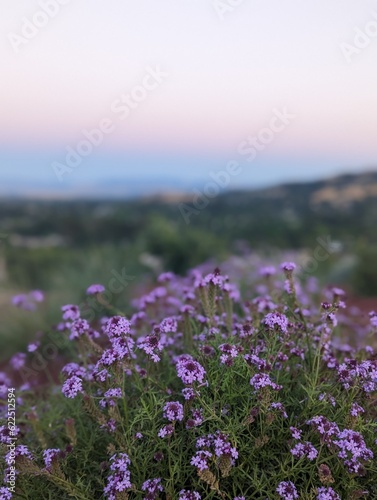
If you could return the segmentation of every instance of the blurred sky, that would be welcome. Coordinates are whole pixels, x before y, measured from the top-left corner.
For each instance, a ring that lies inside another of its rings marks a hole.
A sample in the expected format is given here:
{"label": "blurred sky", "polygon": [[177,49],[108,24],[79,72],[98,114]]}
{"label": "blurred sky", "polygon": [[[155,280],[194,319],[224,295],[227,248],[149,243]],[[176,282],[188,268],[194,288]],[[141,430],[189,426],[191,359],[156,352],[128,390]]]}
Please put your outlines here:
{"label": "blurred sky", "polygon": [[[3,186],[12,181],[61,189],[74,189],[85,184],[94,186],[105,179],[130,179],[158,185],[158,180],[167,179],[178,186],[203,182],[212,170],[222,170],[231,159],[243,164],[243,173],[234,178],[232,186],[255,186],[288,180],[308,179],[345,171],[353,172],[377,168],[377,37],[362,40],[347,59],[341,45],[355,46],[356,27],[364,32],[366,24],[377,35],[377,2],[370,0],[284,0],[245,0],[221,13],[221,7],[238,1],[224,0],[216,0],[65,0],[65,5],[57,4],[58,0],[0,0],[0,100],[0,176]],[[96,128],[102,119],[110,119],[114,129],[74,171],[58,179],[52,167],[54,160],[64,165],[67,145],[75,148],[84,137],[83,130]],[[295,116],[251,162],[237,151],[240,143],[267,127],[276,110],[286,110]],[[168,76],[136,106],[124,120],[112,109],[113,103],[142,83],[148,69],[158,67]],[[34,33],[25,30],[25,18],[45,23],[40,6],[55,3],[55,15]]]}

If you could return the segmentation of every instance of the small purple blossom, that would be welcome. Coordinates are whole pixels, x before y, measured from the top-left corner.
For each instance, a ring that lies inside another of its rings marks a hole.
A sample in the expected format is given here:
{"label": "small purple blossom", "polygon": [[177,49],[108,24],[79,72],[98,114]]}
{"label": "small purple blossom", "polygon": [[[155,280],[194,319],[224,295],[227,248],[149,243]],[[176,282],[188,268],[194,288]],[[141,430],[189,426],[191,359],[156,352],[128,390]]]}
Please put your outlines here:
{"label": "small purple blossom", "polygon": [[160,430],[157,436],[163,439],[172,435],[173,435],[174,431],[174,426],[171,424],[169,424],[160,429]]}
{"label": "small purple blossom", "polygon": [[366,411],[361,407],[361,406],[356,403],[353,403],[350,411],[350,415],[354,417],[356,417],[360,415]]}
{"label": "small purple blossom", "polygon": [[45,465],[45,467],[48,471],[50,469],[52,465],[54,460],[58,460],[57,459],[61,454],[61,450],[59,449],[48,449],[43,452],[43,457]]}
{"label": "small purple blossom", "polygon": [[177,363],[176,367],[178,376],[182,380],[185,385],[190,385],[196,382],[202,384],[204,380],[206,373],[203,367],[196,361],[190,357],[188,358],[180,359]]}
{"label": "small purple blossom", "polygon": [[86,292],[88,296],[89,295],[96,295],[104,292],[105,291],[105,287],[103,285],[99,284],[93,284],[88,287]]}
{"label": "small purple blossom", "polygon": [[178,402],[168,402],[164,407],[164,411],[163,416],[167,419],[172,422],[177,421],[182,421],[184,417],[184,412],[182,404]]}
{"label": "small purple blossom", "polygon": [[288,319],[284,314],[280,313],[268,313],[264,319],[264,324],[270,328],[270,329],[274,330],[279,329],[277,330],[285,334],[288,332]]}
{"label": "small purple blossom", "polygon": [[62,306],[61,311],[62,309],[63,314],[62,317],[64,321],[74,321],[80,318],[80,311],[78,306],[76,305],[69,304],[69,305]]}
{"label": "small purple blossom", "polygon": [[277,490],[276,490],[278,494],[279,494],[282,500],[295,500],[299,498],[299,496],[295,486],[291,481],[284,481],[279,484]]}
{"label": "small purple blossom", "polygon": [[65,397],[73,399],[74,398],[80,393],[84,393],[82,383],[82,379],[76,376],[72,376],[71,378],[67,379],[62,388],[62,393],[63,393]]}
{"label": "small purple blossom", "polygon": [[155,479],[146,480],[142,486],[142,491],[146,492],[146,495],[143,500],[155,500],[158,496],[159,492],[163,492],[164,490],[163,486],[161,485],[161,481],[160,477]]}
{"label": "small purple blossom", "polygon": [[109,337],[111,339],[115,338],[119,338],[129,334],[131,330],[131,324],[129,320],[122,316],[115,316],[110,318],[107,323],[105,327],[105,332]]}
{"label": "small purple blossom", "polygon": [[318,456],[318,452],[316,448],[309,442],[304,442],[306,443],[300,443],[296,444],[294,448],[290,450],[291,453],[294,457],[299,458],[306,457],[311,461],[315,460]]}
{"label": "small purple blossom", "polygon": [[179,499],[177,500],[201,500],[201,496],[198,492],[185,490],[181,490],[179,494]]}
{"label": "small purple blossom", "polygon": [[113,455],[110,460],[111,464],[110,469],[112,473],[107,480],[107,484],[104,490],[105,497],[111,500],[116,500],[119,493],[124,492],[132,488],[131,479],[131,475],[129,469],[130,464],[130,460],[127,454],[123,453],[118,453],[120,454]]}
{"label": "small purple blossom", "polygon": [[266,387],[270,387],[275,390],[281,390],[282,386],[278,385],[272,381],[269,375],[268,374],[260,373],[262,374],[257,374],[252,377],[250,381],[250,385],[257,391],[261,389]]}
{"label": "small purple blossom", "polygon": [[327,487],[319,487],[318,490],[317,500],[341,500],[341,498],[331,487],[325,488]]}

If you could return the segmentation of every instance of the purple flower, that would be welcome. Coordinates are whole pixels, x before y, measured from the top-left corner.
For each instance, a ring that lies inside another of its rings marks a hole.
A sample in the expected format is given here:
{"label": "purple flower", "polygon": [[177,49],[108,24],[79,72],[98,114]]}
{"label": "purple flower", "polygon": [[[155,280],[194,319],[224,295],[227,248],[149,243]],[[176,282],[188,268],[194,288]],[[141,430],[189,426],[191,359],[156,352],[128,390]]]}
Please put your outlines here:
{"label": "purple flower", "polygon": [[42,291],[38,290],[34,290],[30,292],[30,297],[36,302],[43,302],[45,299],[44,294]]}
{"label": "purple flower", "polygon": [[299,458],[306,457],[311,461],[315,460],[318,456],[318,452],[314,446],[309,442],[304,442],[306,443],[299,443],[292,449],[290,451],[294,457]]}
{"label": "purple flower", "polygon": [[40,342],[38,341],[37,341],[30,343],[27,347],[27,351],[31,353],[36,351],[39,347],[40,346]]}
{"label": "purple flower", "polygon": [[268,277],[272,276],[276,274],[276,268],[272,266],[266,266],[259,269],[259,274],[264,277]]}
{"label": "purple flower", "polygon": [[281,332],[285,334],[288,332],[288,319],[284,314],[280,313],[268,313],[264,319],[264,324],[273,330],[277,329]]}
{"label": "purple flower", "polygon": [[261,373],[263,374],[258,374],[254,375],[250,381],[250,385],[256,390],[259,390],[265,387],[270,387],[275,390],[279,390],[282,389],[282,386],[278,385],[271,380],[268,374],[265,374]]}
{"label": "purple flower", "polygon": [[361,461],[367,461],[372,460],[374,456],[372,451],[367,448],[362,435],[358,432],[346,429],[336,436],[334,443],[340,450],[338,454],[339,458],[343,459],[348,471],[352,473],[358,474],[362,468],[362,464]]}
{"label": "purple flower", "polygon": [[196,382],[202,384],[204,380],[206,373],[203,367],[196,361],[190,357],[184,357],[179,360],[176,365],[178,377],[182,380],[185,385],[190,385]]}
{"label": "purple flower", "polygon": [[177,500],[201,500],[201,496],[198,492],[185,490],[181,490],[179,494],[179,499]]}
{"label": "purple flower", "polygon": [[17,353],[10,359],[10,363],[12,367],[16,370],[18,370],[22,368],[25,364],[26,358],[26,354],[24,353]]}
{"label": "purple flower", "polygon": [[77,319],[72,323],[71,328],[71,333],[69,337],[70,340],[74,340],[77,339],[89,331],[90,327],[89,323],[84,319]]}
{"label": "purple flower", "polygon": [[172,422],[177,421],[182,421],[184,417],[184,412],[182,404],[178,402],[168,402],[164,407],[164,411],[163,416]]}
{"label": "purple flower", "polygon": [[161,332],[166,333],[172,332],[175,333],[177,332],[178,324],[176,319],[171,317],[170,318],[166,318],[161,322],[160,327]]}
{"label": "purple flower", "polygon": [[276,491],[280,495],[281,499],[286,500],[294,500],[299,498],[295,485],[290,481],[285,481],[280,483]]}
{"label": "purple flower", "polygon": [[139,345],[140,349],[144,350],[144,352],[150,356],[150,357],[155,363],[159,362],[161,357],[157,354],[163,350],[163,345],[160,338],[157,334],[153,334],[144,338]]}
{"label": "purple flower", "polygon": [[48,450],[44,450],[43,455],[45,466],[46,469],[50,469],[53,463],[53,461],[57,459],[61,454],[61,450],[59,449],[46,449]]}
{"label": "purple flower", "polygon": [[356,417],[359,415],[360,415],[366,411],[361,407],[361,406],[356,403],[353,403],[350,412],[351,416]]}
{"label": "purple flower", "polygon": [[99,284],[93,284],[87,288],[87,292],[86,290],[87,295],[96,295],[104,292],[105,291],[105,287],[103,285]]}
{"label": "purple flower", "polygon": [[226,343],[219,346],[219,350],[223,353],[220,358],[221,363],[230,366],[233,364],[233,360],[237,357],[240,351],[240,350],[237,346]]}
{"label": "purple flower", "polygon": [[109,389],[104,395],[104,399],[101,400],[99,404],[103,408],[110,407],[114,407],[116,404],[115,399],[120,399],[122,396],[122,390],[119,388],[112,388],[114,389]]}
{"label": "purple flower", "polygon": [[317,500],[341,500],[341,497],[330,487],[326,488],[321,486],[318,490]]}
{"label": "purple flower", "polygon": [[285,273],[290,274],[297,268],[296,264],[292,262],[284,262],[280,265],[280,269],[284,271]]}
{"label": "purple flower", "polygon": [[1,487],[0,490],[0,500],[11,500],[13,496],[9,489],[5,487]]}
{"label": "purple flower", "polygon": [[111,500],[116,500],[119,493],[124,492],[132,488],[131,480],[130,479],[131,475],[128,468],[131,462],[127,454],[123,453],[118,453],[120,454],[113,455],[110,460],[111,464],[110,469],[112,473],[107,480],[107,484],[104,490],[105,497]]}
{"label": "purple flower", "polygon": [[302,431],[294,427],[290,427],[290,430],[293,438],[297,440],[301,440],[301,437]]}
{"label": "purple flower", "polygon": [[160,430],[157,436],[163,439],[166,437],[170,437],[174,432],[174,426],[171,424],[169,424],[160,429]]}
{"label": "purple flower", "polygon": [[191,464],[201,471],[203,471],[209,468],[208,461],[212,456],[213,455],[209,452],[204,450],[199,450],[196,454],[191,460]]}
{"label": "purple flower", "polygon": [[62,317],[64,321],[74,321],[80,318],[80,311],[78,306],[69,304],[69,305],[62,306],[61,311],[62,309],[63,314]]}
{"label": "purple flower", "polygon": [[65,397],[74,399],[79,393],[83,393],[82,381],[83,380],[76,376],[72,376],[71,378],[67,379],[67,381],[63,384],[62,391]]}
{"label": "purple flower", "polygon": [[159,478],[155,479],[150,479],[143,483],[142,490],[147,493],[143,500],[155,500],[158,496],[159,492],[163,492],[164,490],[163,486],[161,484],[161,480],[162,479]]}
{"label": "purple flower", "polygon": [[191,388],[186,388],[182,390],[182,394],[185,400],[187,401],[191,401],[195,399],[196,395],[195,391]]}
{"label": "purple flower", "polygon": [[270,406],[271,409],[278,410],[284,418],[288,418],[288,414],[286,412],[285,408],[283,404],[279,402],[275,403],[272,403]]}
{"label": "purple flower", "polygon": [[109,319],[105,327],[105,332],[109,337],[110,339],[117,338],[124,336],[129,334],[131,330],[131,323],[125,317],[119,316],[115,316]]}

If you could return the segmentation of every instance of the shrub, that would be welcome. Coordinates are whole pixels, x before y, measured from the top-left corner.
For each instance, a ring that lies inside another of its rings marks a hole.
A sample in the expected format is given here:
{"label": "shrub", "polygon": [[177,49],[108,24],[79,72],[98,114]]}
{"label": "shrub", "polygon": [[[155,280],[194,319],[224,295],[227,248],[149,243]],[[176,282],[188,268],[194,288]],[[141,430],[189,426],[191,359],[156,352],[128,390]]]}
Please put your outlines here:
{"label": "shrub", "polygon": [[[322,302],[312,280],[307,284],[297,282],[294,264],[283,263],[280,279],[272,267],[261,268],[254,289],[250,282],[258,273],[241,272],[244,294],[217,269],[208,274],[196,268],[183,279],[165,272],[156,287],[133,302],[135,313],[128,319],[117,310],[93,326],[81,318],[77,306],[63,306],[63,321],[57,328],[66,342],[75,347],[73,356],[61,370],[61,385],[42,390],[34,379],[30,382],[30,364],[42,347],[38,343],[29,348],[29,355],[16,354],[10,365],[16,370],[1,375],[2,394],[6,397],[7,387],[17,386],[17,427],[0,427],[3,452],[7,453],[5,474],[9,474],[10,455],[8,445],[15,436],[16,494],[4,485],[0,498],[14,498],[141,499],[308,499],[328,500],[337,499],[377,498],[376,431],[377,360],[372,347],[344,344],[347,332],[367,332],[375,336],[377,329],[377,314],[371,313],[369,327],[359,326],[345,316],[344,291],[335,288],[326,290]],[[97,286],[87,290],[101,300],[102,287]]]}

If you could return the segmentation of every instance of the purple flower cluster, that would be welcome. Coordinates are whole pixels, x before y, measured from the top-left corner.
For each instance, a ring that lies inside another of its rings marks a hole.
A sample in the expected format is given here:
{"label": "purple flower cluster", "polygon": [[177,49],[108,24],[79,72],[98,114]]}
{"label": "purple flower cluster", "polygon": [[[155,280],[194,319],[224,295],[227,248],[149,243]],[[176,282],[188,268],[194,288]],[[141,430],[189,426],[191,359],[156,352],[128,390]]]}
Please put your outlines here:
{"label": "purple flower cluster", "polygon": [[225,457],[229,459],[232,466],[234,467],[235,461],[238,457],[238,453],[235,447],[232,446],[227,435],[217,431],[214,435],[210,434],[197,440],[196,446],[199,450],[191,460],[191,465],[195,466],[201,471],[209,469],[209,460],[212,459]]}
{"label": "purple flower cluster", "polygon": [[220,359],[221,363],[226,365],[228,366],[232,366],[234,362],[234,360],[238,355],[241,351],[243,349],[239,346],[232,345],[228,343],[224,344],[220,344],[219,349],[223,354],[220,357]]}
{"label": "purple flower cluster", "polygon": [[288,319],[284,314],[276,312],[276,313],[268,313],[264,319],[264,324],[270,328],[272,330],[278,331],[284,334],[288,333]]}
{"label": "purple flower cluster", "polygon": [[45,299],[43,292],[39,290],[35,290],[27,294],[23,294],[17,295],[12,298],[12,304],[16,307],[29,311],[36,311],[36,304],[44,301]]}
{"label": "purple flower cluster", "polygon": [[184,412],[182,404],[178,402],[168,402],[164,407],[164,411],[163,416],[167,419],[172,422],[178,421],[182,421],[184,417]]}
{"label": "purple flower cluster", "polygon": [[272,381],[269,375],[267,374],[261,373],[253,376],[250,381],[250,385],[257,391],[258,391],[266,387],[270,387],[274,390],[281,390],[282,386],[279,385]]}
{"label": "purple flower cluster", "polygon": [[84,393],[83,387],[82,384],[82,379],[76,376],[73,376],[68,379],[67,379],[63,385],[62,389],[62,393],[63,393],[65,397],[73,399],[74,398],[80,393]]}
{"label": "purple flower cluster", "polygon": [[104,490],[105,497],[111,500],[117,500],[118,494],[126,491],[132,488],[131,479],[131,475],[129,470],[130,462],[128,455],[124,453],[119,453],[121,454],[113,455],[110,460],[111,462],[110,471],[111,469],[112,473],[107,480],[107,484]]}
{"label": "purple flower cluster", "polygon": [[327,487],[319,487],[318,490],[317,500],[341,500],[341,498],[331,487],[325,488]]}
{"label": "purple flower cluster", "polygon": [[104,398],[100,401],[100,406],[103,408],[112,407],[116,406],[116,399],[118,399],[122,398],[122,390],[119,388],[112,388],[114,389],[110,389],[104,394]]}
{"label": "purple flower cluster", "polygon": [[279,484],[276,490],[282,500],[295,500],[299,498],[299,496],[295,486],[291,481],[284,481]]}
{"label": "purple flower cluster", "polygon": [[162,485],[161,484],[161,479],[159,478],[155,478],[157,479],[152,479],[145,481],[142,487],[142,491],[146,492],[146,496],[142,499],[145,500],[154,500],[158,497],[159,493],[164,491],[164,489]]}
{"label": "purple flower cluster", "polygon": [[60,457],[62,453],[60,449],[46,449],[48,450],[44,450],[43,455],[44,462],[45,464],[45,469],[50,470],[53,463],[56,460]]}
{"label": "purple flower cluster", "polygon": [[362,462],[366,462],[373,459],[374,455],[372,451],[366,447],[366,445],[362,435],[358,432],[352,430],[346,429],[336,436],[334,443],[340,450],[338,454],[339,458],[343,459],[348,471],[355,474],[358,474],[362,472],[363,468]]}
{"label": "purple flower cluster", "polygon": [[178,361],[176,365],[177,372],[178,376],[182,381],[186,385],[191,385],[196,382],[202,384],[204,381],[206,373],[203,367],[196,361],[190,356],[182,356]]}
{"label": "purple flower cluster", "polygon": [[179,494],[179,499],[177,500],[201,500],[201,496],[198,492],[185,490],[181,490]]}
{"label": "purple flower cluster", "polygon": [[152,360],[152,361],[156,363],[160,361],[161,359],[158,353],[162,351],[164,347],[160,337],[156,334],[155,334],[145,337],[143,341],[139,343],[139,348],[143,350]]}
{"label": "purple flower cluster", "polygon": [[347,389],[356,385],[360,387],[366,393],[371,393],[377,391],[377,360],[366,360],[359,363],[353,359],[346,359],[344,363],[340,364],[337,368],[338,377],[344,388]]}
{"label": "purple flower cluster", "polygon": [[306,443],[299,443],[295,445],[295,447],[290,450],[290,451],[294,457],[299,458],[306,457],[311,461],[315,460],[317,458],[318,454],[318,450],[309,442],[304,442]]}

